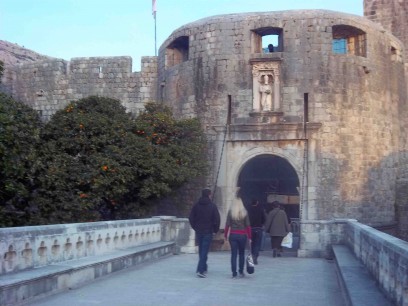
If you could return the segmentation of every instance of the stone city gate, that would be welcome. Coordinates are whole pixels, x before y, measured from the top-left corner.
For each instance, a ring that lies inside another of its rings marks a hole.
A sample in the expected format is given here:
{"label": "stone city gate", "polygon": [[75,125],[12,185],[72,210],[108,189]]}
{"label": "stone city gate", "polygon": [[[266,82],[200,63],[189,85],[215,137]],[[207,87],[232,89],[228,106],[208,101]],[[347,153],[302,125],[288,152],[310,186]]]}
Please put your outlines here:
{"label": "stone city gate", "polygon": [[236,186],[240,186],[243,191],[243,198],[245,205],[250,205],[251,199],[258,199],[268,212],[270,204],[275,200],[285,204],[285,209],[293,224],[293,229],[296,233],[296,238],[299,237],[300,212],[300,208],[306,197],[301,198],[304,181],[304,153],[305,141],[301,140],[283,141],[279,142],[273,141],[232,141],[231,139],[227,141],[220,173],[218,188],[220,188],[226,199],[221,209],[222,218],[224,218],[233,199]]}
{"label": "stone city gate", "polygon": [[[261,154],[252,158],[248,161],[243,166],[238,179],[238,184],[241,188],[243,200],[246,206],[249,206],[253,200],[258,200],[267,214],[272,208],[272,204],[275,200],[282,204],[282,209],[284,209],[288,217],[288,221],[291,225],[294,236],[295,246],[289,251],[295,252],[298,248],[299,237],[300,209],[300,187],[298,175],[293,167],[286,159],[276,155],[270,154]],[[267,249],[269,249],[269,242],[263,245]]]}

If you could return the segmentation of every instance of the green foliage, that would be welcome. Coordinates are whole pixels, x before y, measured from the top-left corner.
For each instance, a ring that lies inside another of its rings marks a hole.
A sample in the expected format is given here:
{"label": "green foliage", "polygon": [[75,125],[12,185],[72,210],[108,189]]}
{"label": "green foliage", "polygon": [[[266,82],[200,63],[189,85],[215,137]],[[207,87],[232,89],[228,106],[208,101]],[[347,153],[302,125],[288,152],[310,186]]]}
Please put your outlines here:
{"label": "green foliage", "polygon": [[198,120],[194,119],[176,120],[173,116],[171,110],[167,107],[161,104],[150,103],[145,106],[146,110],[140,114],[136,120],[136,134],[148,140],[151,144],[150,153],[145,163],[144,168],[150,177],[146,182],[141,190],[141,196],[146,197],[153,195],[159,197],[168,194],[171,190],[179,187],[186,182],[196,177],[201,176],[206,174],[207,166],[205,155],[207,142]]}
{"label": "green foliage", "polygon": [[206,174],[206,139],[197,119],[175,120],[170,109],[162,105],[151,103],[146,106],[146,110],[133,120],[118,100],[99,97],[89,97],[70,104],[64,109],[56,113],[44,128],[35,111],[5,95],[0,96],[0,226],[13,226],[94,221],[105,219],[116,219],[145,217],[151,209],[155,199],[165,196],[185,183]]}
{"label": "green foliage", "polygon": [[136,177],[138,166],[137,156],[146,150],[147,141],[140,142],[137,136],[131,132],[133,121],[119,101],[113,99],[97,97],[90,97],[68,105],[65,109],[56,113],[45,127],[41,135],[42,143],[40,152],[41,164],[37,169],[38,173],[38,189],[34,201],[38,207],[38,213],[33,223],[42,223],[46,222],[55,223],[94,221],[103,218],[114,218],[116,212],[122,203],[126,194],[137,190]]}
{"label": "green foliage", "polygon": [[73,103],[55,114],[41,133],[41,144],[39,151],[40,160],[35,168],[37,189],[30,204],[36,208],[36,213],[31,215],[30,224],[41,224],[75,222],[94,221],[102,219],[113,219],[143,217],[147,214],[151,200],[166,195],[174,188],[199,175],[204,174],[206,163],[202,156],[206,142],[197,120],[174,120],[170,109],[154,104],[149,104],[144,112],[134,121],[117,100],[98,97],[90,97]]}
{"label": "green foliage", "polygon": [[4,94],[0,93],[0,226],[20,225],[25,224],[29,216],[31,207],[28,205],[27,200],[33,186],[33,174],[32,169],[37,161],[35,150],[35,146],[39,139],[39,133],[41,126],[41,122],[36,111],[23,104],[15,101],[10,97]]}

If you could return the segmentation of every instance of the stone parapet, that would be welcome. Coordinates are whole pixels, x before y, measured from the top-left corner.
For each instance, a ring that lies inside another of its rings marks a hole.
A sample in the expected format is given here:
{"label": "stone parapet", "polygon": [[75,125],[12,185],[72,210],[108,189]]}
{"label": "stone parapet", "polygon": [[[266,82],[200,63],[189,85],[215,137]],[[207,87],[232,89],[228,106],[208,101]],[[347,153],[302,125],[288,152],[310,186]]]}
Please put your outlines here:
{"label": "stone parapet", "polygon": [[366,268],[374,279],[377,281],[379,286],[386,296],[397,305],[408,305],[408,266],[408,242],[395,237],[352,219],[334,219],[329,221],[323,220],[313,220],[301,222],[301,227],[300,248],[298,252],[298,257],[325,257],[331,259],[333,258],[332,245],[346,245]]}
{"label": "stone parapet", "polygon": [[346,224],[349,219],[335,219],[331,220],[309,220],[300,222],[300,248],[298,251],[298,257],[319,257],[332,258],[331,245],[344,243],[345,237],[344,233]]}
{"label": "stone parapet", "polygon": [[174,241],[176,244],[175,249],[175,253],[196,253],[197,251],[195,244],[195,232],[191,227],[187,218],[179,218],[168,216],[157,216],[153,218],[158,218],[161,220],[162,230],[162,234],[161,241],[167,242]]}
{"label": "stone parapet", "polygon": [[83,285],[98,278],[145,262],[152,261],[171,254],[188,253],[196,253],[194,233],[189,224],[188,219],[170,216],[160,216],[144,219],[99,222],[10,228],[0,228],[0,305],[14,305],[51,294]]}
{"label": "stone parapet", "polygon": [[175,242],[175,253],[195,253],[194,233],[189,224],[188,219],[169,216],[160,216],[151,218],[143,219],[67,224],[5,228],[0,228],[0,275],[17,272],[78,259],[111,253],[116,251],[159,242]]}
{"label": "stone parapet", "polygon": [[397,305],[408,305],[408,242],[402,240],[355,221],[347,221],[344,228],[344,236],[346,245],[351,249],[356,257],[361,261],[378,283],[384,293]]}
{"label": "stone parapet", "polygon": [[113,273],[121,271],[171,255],[174,249],[174,242],[157,242],[126,249],[119,249],[113,252],[102,255],[82,258],[37,268],[4,275],[0,275],[0,305],[4,306],[27,305],[36,299],[45,297],[60,292],[80,287],[90,282]]}
{"label": "stone parapet", "polygon": [[30,269],[80,258],[106,254],[120,249],[124,249],[162,241],[161,240],[162,230],[160,219],[154,218],[149,219],[114,221],[69,224],[7,228],[0,229],[0,275]]}

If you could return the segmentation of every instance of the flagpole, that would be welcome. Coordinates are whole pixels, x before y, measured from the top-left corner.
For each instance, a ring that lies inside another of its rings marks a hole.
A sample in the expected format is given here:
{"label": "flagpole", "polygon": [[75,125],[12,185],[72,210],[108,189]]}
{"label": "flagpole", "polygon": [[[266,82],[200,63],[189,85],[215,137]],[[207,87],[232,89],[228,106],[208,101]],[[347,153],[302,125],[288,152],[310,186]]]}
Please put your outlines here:
{"label": "flagpole", "polygon": [[157,31],[156,16],[157,12],[156,5],[156,0],[152,0],[152,12],[154,19],[154,28],[155,50],[155,56],[157,56]]}
{"label": "flagpole", "polygon": [[157,33],[156,18],[156,11],[155,13],[154,24],[154,28],[155,34],[154,32],[155,38],[155,56],[157,56]]}

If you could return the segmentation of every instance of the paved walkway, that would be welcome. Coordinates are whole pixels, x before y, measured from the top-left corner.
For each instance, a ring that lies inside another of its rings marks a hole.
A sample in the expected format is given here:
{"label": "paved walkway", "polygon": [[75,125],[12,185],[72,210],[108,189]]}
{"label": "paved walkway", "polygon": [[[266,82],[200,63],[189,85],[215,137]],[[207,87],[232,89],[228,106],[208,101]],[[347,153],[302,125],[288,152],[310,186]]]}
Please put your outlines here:
{"label": "paved walkway", "polygon": [[210,252],[208,261],[209,267],[208,279],[196,278],[195,271],[197,260],[197,254],[186,254],[170,256],[148,264],[134,267],[126,271],[119,272],[100,279],[85,286],[38,300],[29,305],[48,306],[90,306],[94,305],[119,306],[235,306],[267,305],[274,306],[344,306],[335,270],[335,262],[325,259],[284,257],[278,258],[272,258],[270,251],[262,251],[254,274],[248,275],[244,278],[232,279],[230,269],[230,252]]}

